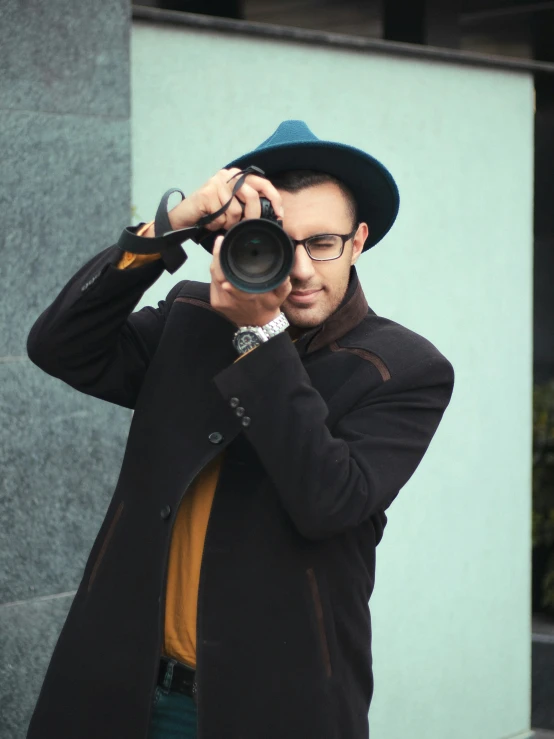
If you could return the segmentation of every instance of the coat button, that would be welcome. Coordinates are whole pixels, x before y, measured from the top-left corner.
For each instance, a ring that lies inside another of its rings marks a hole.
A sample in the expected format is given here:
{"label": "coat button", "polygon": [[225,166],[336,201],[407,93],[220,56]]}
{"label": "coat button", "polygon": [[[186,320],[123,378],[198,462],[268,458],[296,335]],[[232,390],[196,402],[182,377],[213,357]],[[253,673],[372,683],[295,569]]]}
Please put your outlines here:
{"label": "coat button", "polygon": [[236,408],[235,412],[238,417],[240,417],[244,416],[245,412],[245,410],[244,408],[239,406],[239,407]]}
{"label": "coat button", "polygon": [[245,415],[242,419],[242,425],[243,427],[247,427],[250,425],[251,421],[250,417],[246,416]]}
{"label": "coat button", "polygon": [[238,407],[240,402],[238,398],[234,397],[230,399],[229,403],[231,408],[236,408]]}
{"label": "coat button", "polygon": [[160,515],[163,520],[168,519],[171,513],[171,507],[168,505],[165,506],[160,509]]}
{"label": "coat button", "polygon": [[219,444],[223,441],[223,437],[224,438],[222,434],[218,432],[214,432],[209,435],[209,441],[213,444]]}

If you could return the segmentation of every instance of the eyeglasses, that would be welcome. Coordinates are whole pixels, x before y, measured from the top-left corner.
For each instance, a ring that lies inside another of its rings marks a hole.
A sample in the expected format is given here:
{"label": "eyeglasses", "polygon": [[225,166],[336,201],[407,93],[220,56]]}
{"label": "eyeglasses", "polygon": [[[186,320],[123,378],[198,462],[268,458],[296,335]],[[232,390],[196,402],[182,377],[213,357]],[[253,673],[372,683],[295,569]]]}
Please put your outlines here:
{"label": "eyeglasses", "polygon": [[333,234],[320,234],[309,237],[303,240],[297,240],[290,238],[295,247],[303,245],[310,258],[315,261],[328,261],[340,258],[342,256],[346,242],[352,238],[357,233],[357,227],[350,233],[345,235]]}

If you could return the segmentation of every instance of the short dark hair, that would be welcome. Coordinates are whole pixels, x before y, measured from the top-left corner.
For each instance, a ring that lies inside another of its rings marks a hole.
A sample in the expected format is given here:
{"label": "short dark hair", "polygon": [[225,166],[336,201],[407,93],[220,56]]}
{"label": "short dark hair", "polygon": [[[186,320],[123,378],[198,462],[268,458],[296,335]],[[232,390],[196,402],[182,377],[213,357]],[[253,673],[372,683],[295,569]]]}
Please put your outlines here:
{"label": "short dark hair", "polygon": [[310,170],[289,170],[277,173],[268,178],[276,188],[289,192],[294,193],[307,188],[323,184],[332,183],[338,186],[346,199],[349,212],[352,218],[354,228],[358,224],[357,204],[352,192],[342,181],[328,173]]}

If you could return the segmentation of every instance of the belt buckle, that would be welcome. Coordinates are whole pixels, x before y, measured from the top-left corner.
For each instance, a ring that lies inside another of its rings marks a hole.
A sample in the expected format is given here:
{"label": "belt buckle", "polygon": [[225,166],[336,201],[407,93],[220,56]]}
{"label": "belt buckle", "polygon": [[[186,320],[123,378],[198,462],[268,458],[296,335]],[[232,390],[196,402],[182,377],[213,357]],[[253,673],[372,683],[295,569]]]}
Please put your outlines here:
{"label": "belt buckle", "polygon": [[198,693],[196,677],[194,677],[192,687],[192,697],[195,704],[196,705],[198,705]]}

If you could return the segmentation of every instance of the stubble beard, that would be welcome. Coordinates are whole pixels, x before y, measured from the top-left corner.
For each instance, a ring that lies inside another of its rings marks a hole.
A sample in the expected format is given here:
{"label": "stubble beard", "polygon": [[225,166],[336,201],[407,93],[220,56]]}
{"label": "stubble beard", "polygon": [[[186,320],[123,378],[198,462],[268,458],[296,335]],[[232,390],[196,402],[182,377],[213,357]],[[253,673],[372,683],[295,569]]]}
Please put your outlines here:
{"label": "stubble beard", "polygon": [[297,329],[301,331],[307,331],[321,325],[337,309],[339,302],[331,308],[326,305],[318,305],[302,307],[294,305],[287,305],[286,301],[282,308],[290,324]]}
{"label": "stubble beard", "polygon": [[[328,286],[323,285],[322,290],[322,296],[316,301],[315,305],[304,307],[288,303],[288,298],[281,308],[290,324],[299,332],[305,332],[317,327],[324,323],[337,309],[343,300],[348,288],[349,281],[347,276],[343,285],[330,292]],[[294,284],[292,289],[305,290],[310,289],[311,285]]]}
{"label": "stubble beard", "polygon": [[290,325],[302,331],[306,331],[316,327],[324,321],[319,319],[317,315],[310,317],[306,314],[310,311],[299,309],[295,306],[292,310],[285,306],[282,309]]}

